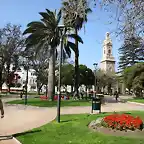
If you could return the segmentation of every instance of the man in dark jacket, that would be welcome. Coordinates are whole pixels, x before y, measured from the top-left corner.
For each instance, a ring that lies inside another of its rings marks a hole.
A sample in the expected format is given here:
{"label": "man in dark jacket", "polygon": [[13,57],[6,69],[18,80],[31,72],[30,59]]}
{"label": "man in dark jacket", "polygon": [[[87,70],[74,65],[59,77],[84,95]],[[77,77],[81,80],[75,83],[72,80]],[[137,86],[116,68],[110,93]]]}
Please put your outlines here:
{"label": "man in dark jacket", "polygon": [[118,102],[119,95],[117,91],[115,91],[114,95],[116,99],[116,102]]}
{"label": "man in dark jacket", "polygon": [[0,105],[1,117],[2,119],[4,116],[4,110],[2,100],[0,98]]}

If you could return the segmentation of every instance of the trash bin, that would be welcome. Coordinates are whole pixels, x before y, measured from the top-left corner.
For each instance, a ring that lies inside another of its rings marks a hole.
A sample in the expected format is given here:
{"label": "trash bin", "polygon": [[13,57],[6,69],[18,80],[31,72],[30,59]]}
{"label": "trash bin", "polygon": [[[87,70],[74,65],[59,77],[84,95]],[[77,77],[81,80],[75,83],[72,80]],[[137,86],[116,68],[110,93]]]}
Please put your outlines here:
{"label": "trash bin", "polygon": [[102,99],[98,98],[93,97],[92,100],[92,112],[93,114],[93,110],[99,110],[99,114],[101,111],[101,100]]}

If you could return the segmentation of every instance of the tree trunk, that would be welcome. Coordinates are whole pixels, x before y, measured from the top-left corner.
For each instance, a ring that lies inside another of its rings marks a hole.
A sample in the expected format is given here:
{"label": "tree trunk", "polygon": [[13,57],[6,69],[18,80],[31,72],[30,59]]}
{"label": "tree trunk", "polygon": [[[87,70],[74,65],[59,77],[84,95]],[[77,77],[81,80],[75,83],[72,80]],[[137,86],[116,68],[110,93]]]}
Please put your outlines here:
{"label": "tree trunk", "polygon": [[73,92],[73,85],[71,85],[71,95]]}
{"label": "tree trunk", "polygon": [[3,59],[2,62],[0,66],[0,89],[2,93],[2,86],[4,82],[3,75],[4,63]]}
{"label": "tree trunk", "polygon": [[85,95],[86,93],[85,98],[87,101],[87,84],[85,87]]}
{"label": "tree trunk", "polygon": [[46,91],[45,94],[46,92],[46,97],[48,97],[48,84],[46,84]]}
{"label": "tree trunk", "polygon": [[49,62],[48,77],[48,96],[50,100],[51,98],[52,102],[54,100],[55,86],[55,81],[54,83],[55,79],[55,50],[53,47],[50,57]]}
{"label": "tree trunk", "polygon": [[[75,93],[74,98],[76,95],[78,99],[79,97],[79,89],[78,91],[79,85],[79,53],[78,44],[78,40],[75,39],[76,50],[75,53],[75,79],[74,83],[75,81],[74,85],[74,89]],[[75,27],[75,34],[78,35],[78,31]]]}

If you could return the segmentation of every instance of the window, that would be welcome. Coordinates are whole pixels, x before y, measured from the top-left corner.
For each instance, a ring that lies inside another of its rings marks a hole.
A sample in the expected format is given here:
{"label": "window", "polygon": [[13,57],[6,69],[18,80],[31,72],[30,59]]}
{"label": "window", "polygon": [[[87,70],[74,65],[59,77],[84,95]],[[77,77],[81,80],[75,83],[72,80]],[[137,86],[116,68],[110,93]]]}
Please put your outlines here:
{"label": "window", "polygon": [[111,50],[109,48],[108,53],[111,54]]}
{"label": "window", "polygon": [[29,83],[32,84],[32,81],[31,78]]}

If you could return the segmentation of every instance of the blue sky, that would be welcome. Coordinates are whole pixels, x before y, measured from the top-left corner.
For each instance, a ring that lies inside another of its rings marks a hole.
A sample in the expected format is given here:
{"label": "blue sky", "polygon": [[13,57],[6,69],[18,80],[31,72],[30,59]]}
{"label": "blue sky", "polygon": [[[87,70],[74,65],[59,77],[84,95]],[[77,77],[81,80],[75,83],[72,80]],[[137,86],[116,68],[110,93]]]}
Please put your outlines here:
{"label": "blue sky", "polygon": [[[85,34],[83,28],[79,33],[82,38],[84,42],[84,44],[79,46],[80,54],[80,63],[83,64],[87,65],[88,67],[93,69],[93,63],[97,62],[98,64],[101,60],[102,56],[102,41],[103,41],[105,37],[105,33],[113,31],[116,27],[116,23],[111,24],[108,24],[109,19],[109,15],[105,12],[103,12],[98,6],[93,12],[93,13],[89,15],[89,20],[87,24],[86,25],[86,30]],[[0,28],[4,27],[9,22],[13,24],[19,24],[23,27],[22,28],[23,31],[26,27],[27,23],[28,23],[34,20],[39,20],[40,18],[38,12],[45,11],[45,7],[51,10],[58,9],[60,8],[61,4],[61,0],[10,0],[1,0],[0,9]],[[120,47],[120,43],[114,35],[111,35],[111,36],[113,43],[113,54],[116,60],[116,68],[117,70],[118,54],[118,48]]]}

